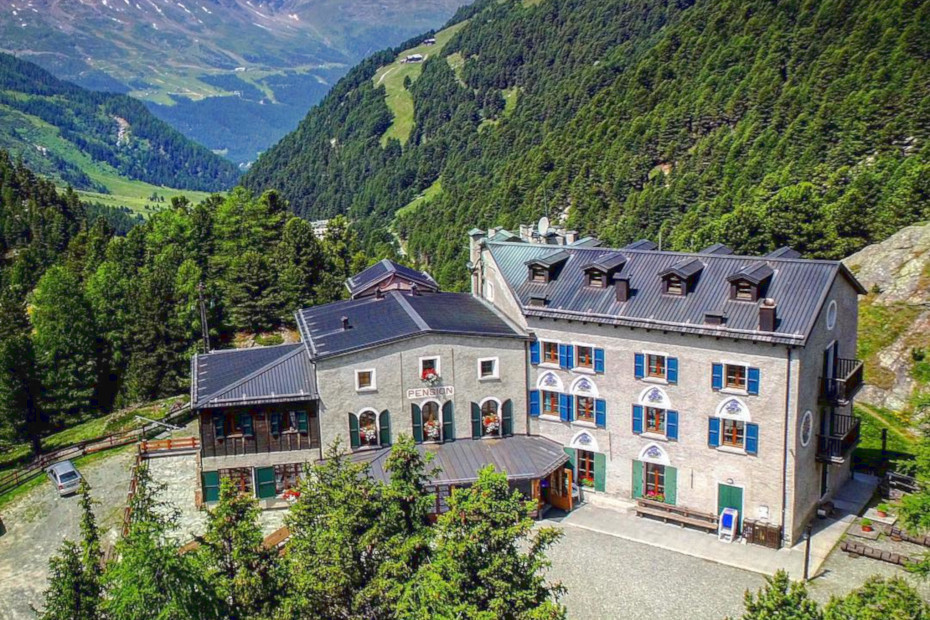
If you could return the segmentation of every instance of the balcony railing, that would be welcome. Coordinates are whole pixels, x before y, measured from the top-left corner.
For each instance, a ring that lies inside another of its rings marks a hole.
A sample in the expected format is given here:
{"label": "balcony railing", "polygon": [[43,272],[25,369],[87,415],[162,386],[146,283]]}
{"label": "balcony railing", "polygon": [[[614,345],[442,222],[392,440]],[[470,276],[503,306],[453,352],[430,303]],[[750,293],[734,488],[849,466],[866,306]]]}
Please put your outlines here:
{"label": "balcony railing", "polygon": [[834,366],[834,377],[821,377],[821,399],[831,403],[844,405],[849,403],[862,386],[863,382],[863,365],[860,360],[852,359],[838,358]]}
{"label": "balcony railing", "polygon": [[818,435],[818,445],[817,458],[822,461],[837,463],[844,463],[851,450],[858,444],[860,433],[860,421],[857,417],[849,415],[832,414],[827,421],[826,434]]}

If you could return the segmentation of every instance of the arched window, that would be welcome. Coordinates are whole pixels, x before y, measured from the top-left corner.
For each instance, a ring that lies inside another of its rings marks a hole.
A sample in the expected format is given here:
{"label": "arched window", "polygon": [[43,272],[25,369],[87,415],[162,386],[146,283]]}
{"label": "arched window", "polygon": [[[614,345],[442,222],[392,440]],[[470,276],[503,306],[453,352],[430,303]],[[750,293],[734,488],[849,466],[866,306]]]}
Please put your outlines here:
{"label": "arched window", "polygon": [[429,401],[422,406],[423,437],[425,441],[442,441],[442,422],[440,406],[438,402],[434,401]]}
{"label": "arched window", "polygon": [[390,413],[386,410],[379,413],[372,409],[366,409],[356,413],[349,413],[350,447],[355,448],[386,446],[391,445],[390,434]]}
{"label": "arched window", "polygon": [[501,432],[500,405],[496,399],[487,399],[481,405],[481,426],[482,436],[500,436]]}

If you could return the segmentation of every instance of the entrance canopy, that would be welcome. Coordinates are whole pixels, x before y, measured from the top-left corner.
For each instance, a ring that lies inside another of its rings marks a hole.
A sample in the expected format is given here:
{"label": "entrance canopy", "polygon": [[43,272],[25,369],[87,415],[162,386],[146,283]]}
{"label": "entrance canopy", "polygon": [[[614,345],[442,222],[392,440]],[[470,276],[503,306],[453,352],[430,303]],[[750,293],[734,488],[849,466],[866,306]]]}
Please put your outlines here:
{"label": "entrance canopy", "polygon": [[[533,480],[543,478],[567,462],[568,457],[560,444],[543,437],[519,435],[501,439],[461,440],[438,444],[418,444],[417,449],[422,453],[431,453],[435,455],[429,466],[442,469],[430,482],[435,485],[460,485],[474,483],[477,479],[479,470],[490,464],[506,474],[510,481]],[[374,479],[387,482],[389,478],[386,466],[390,448],[360,452],[350,455],[353,461],[370,463],[370,474]]]}

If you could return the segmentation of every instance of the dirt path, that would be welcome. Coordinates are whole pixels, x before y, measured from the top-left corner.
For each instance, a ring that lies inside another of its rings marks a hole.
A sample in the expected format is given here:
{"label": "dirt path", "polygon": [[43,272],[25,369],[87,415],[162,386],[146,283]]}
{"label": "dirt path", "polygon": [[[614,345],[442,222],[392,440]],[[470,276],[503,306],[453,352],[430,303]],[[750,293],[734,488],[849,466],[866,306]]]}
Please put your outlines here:
{"label": "dirt path", "polygon": [[864,412],[882,424],[882,426],[886,427],[893,433],[909,444],[917,442],[919,438],[913,433],[900,429],[894,422],[889,422],[887,418],[879,412],[870,406],[861,402],[856,402],[857,406]]}
{"label": "dirt path", "polygon": [[[23,495],[5,508],[2,515],[7,531],[0,539],[0,608],[0,618],[7,620],[36,617],[29,606],[41,606],[48,573],[48,560],[66,538],[77,540],[80,509],[77,495],[61,498],[47,481],[40,486]],[[92,463],[78,467],[91,485],[93,498],[97,503],[95,511],[104,541],[111,543],[115,542],[121,522],[121,511],[125,501],[129,479],[129,469],[135,455],[134,448],[128,447],[112,452]]]}

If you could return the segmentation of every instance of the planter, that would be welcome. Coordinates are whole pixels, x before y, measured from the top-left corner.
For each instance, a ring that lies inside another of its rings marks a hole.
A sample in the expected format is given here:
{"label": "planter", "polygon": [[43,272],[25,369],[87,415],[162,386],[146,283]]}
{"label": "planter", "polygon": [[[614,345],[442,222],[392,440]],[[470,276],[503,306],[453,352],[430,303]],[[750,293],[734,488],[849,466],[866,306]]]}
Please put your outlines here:
{"label": "planter", "polygon": [[886,511],[876,510],[878,517],[882,518],[886,518],[888,515],[888,513]]}
{"label": "planter", "polygon": [[870,525],[863,525],[862,524],[861,529],[863,532],[871,532],[873,531],[873,527]]}

